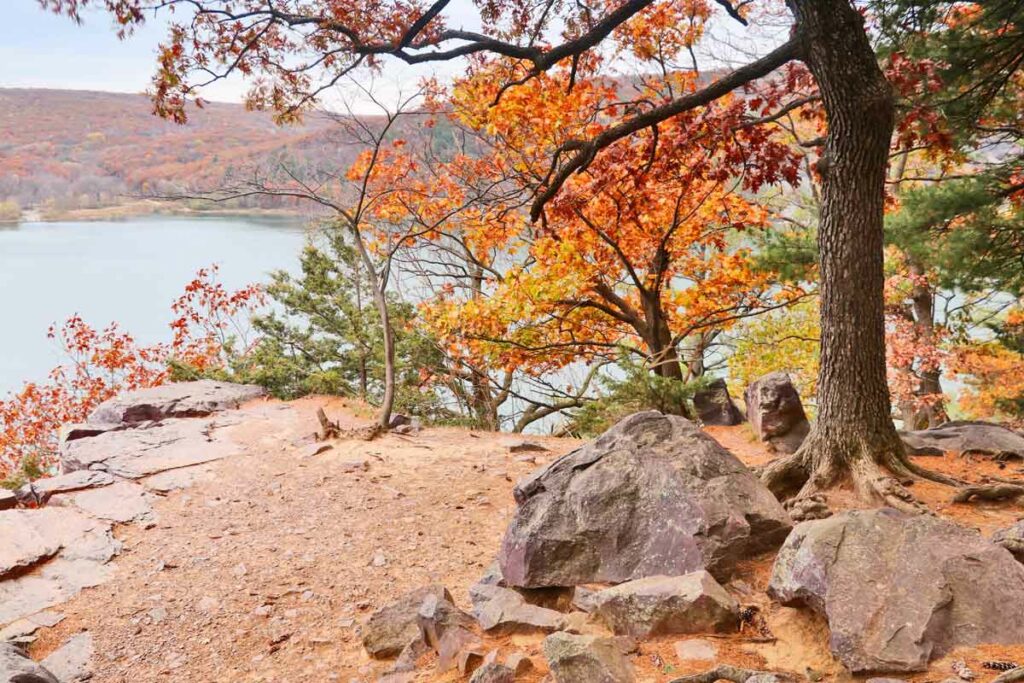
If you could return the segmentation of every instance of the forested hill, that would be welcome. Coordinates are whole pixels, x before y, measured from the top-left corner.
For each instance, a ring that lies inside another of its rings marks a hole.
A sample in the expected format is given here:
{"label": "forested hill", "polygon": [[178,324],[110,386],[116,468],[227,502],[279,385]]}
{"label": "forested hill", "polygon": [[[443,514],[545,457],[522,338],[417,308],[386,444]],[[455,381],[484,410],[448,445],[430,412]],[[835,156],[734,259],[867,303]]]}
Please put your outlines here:
{"label": "forested hill", "polygon": [[[266,114],[248,111],[240,104],[210,103],[192,112],[190,123],[183,126],[162,120],[151,113],[151,101],[144,95],[49,89],[0,89],[0,204],[60,210],[108,206],[126,201],[126,197],[146,193],[169,193],[191,188],[215,186],[225,175],[277,158],[287,158],[299,165],[329,154],[339,154],[339,147],[326,144],[325,133],[331,122],[311,115],[303,126],[280,128]],[[351,156],[355,151],[340,151],[341,156]]]}

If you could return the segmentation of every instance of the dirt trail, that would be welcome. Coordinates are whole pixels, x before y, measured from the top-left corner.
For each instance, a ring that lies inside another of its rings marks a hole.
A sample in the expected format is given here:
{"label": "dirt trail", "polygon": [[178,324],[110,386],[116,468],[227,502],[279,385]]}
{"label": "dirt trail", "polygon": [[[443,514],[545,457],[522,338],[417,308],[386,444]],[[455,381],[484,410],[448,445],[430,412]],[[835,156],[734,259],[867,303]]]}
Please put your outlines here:
{"label": "dirt trail", "polygon": [[[187,489],[167,495],[154,506],[158,517],[155,528],[128,525],[117,528],[125,550],[115,561],[115,579],[56,608],[68,617],[55,628],[42,630],[31,652],[38,660],[80,630],[92,632],[96,646],[94,682],[233,682],[375,681],[391,664],[371,660],[361,648],[358,624],[401,592],[430,583],[444,583],[461,606],[468,609],[467,590],[492,560],[515,505],[511,493],[513,482],[579,443],[569,439],[531,439],[547,446],[547,453],[511,454],[507,446],[516,436],[431,427],[414,436],[387,435],[374,441],[341,440],[325,453],[305,458],[303,441],[316,427],[315,411],[320,405],[345,428],[368,424],[368,414],[338,399],[307,398],[287,405],[264,401],[246,409],[254,418],[230,429],[249,454],[208,465],[209,474]],[[762,595],[772,561],[770,557],[746,563],[739,576],[752,592],[740,602],[763,605],[777,642],[757,644],[753,633],[715,639],[720,660],[744,666],[774,666],[799,671],[808,666],[826,676],[839,672],[828,655],[825,625],[802,611],[772,607]],[[1019,510],[1007,505],[947,505],[949,490],[921,484],[914,491],[942,514],[987,531],[1013,522]],[[699,662],[680,662],[674,652],[675,637],[643,643],[635,659],[639,681],[659,682],[707,667]],[[748,464],[760,464],[768,456],[743,427],[707,430]],[[984,658],[1024,660],[1023,646],[961,653],[983,681],[993,677],[979,668]],[[540,635],[524,635],[486,641],[488,646],[523,651],[541,666]],[[926,465],[975,477],[997,466],[989,462],[967,463],[950,458],[926,458]],[[425,659],[414,681],[460,681],[456,671],[439,677]],[[941,680],[950,676],[948,657],[914,680]],[[525,681],[542,680],[540,671]]]}

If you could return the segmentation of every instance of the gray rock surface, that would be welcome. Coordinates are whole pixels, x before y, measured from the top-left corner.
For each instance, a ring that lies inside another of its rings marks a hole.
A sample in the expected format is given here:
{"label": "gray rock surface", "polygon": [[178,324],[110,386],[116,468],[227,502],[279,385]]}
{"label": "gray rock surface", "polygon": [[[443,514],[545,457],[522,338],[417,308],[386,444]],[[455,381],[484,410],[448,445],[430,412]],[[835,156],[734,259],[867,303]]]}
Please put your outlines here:
{"label": "gray rock surface", "polygon": [[614,639],[589,635],[574,635],[562,632],[557,632],[547,637],[543,643],[543,652],[548,662],[551,674],[557,683],[632,683],[635,679],[633,668]]}
{"label": "gray rock surface", "polygon": [[[0,576],[8,576],[0,582],[0,627],[65,601],[77,594],[82,588],[94,586],[106,580],[111,572],[107,564],[120,550],[121,544],[112,537],[110,524],[93,518],[73,508],[49,507],[35,510],[11,510],[0,513],[0,539],[13,539],[11,543],[0,544]],[[31,573],[23,571],[27,567],[34,567]]]}
{"label": "gray rock surface", "polygon": [[114,483],[115,478],[106,472],[85,470],[76,471],[48,478],[39,479],[24,485],[16,491],[18,499],[24,504],[41,505],[48,501],[52,495],[106,486]]}
{"label": "gray rock surface", "polygon": [[121,523],[155,521],[155,515],[150,504],[156,498],[143,487],[133,482],[122,481],[112,485],[79,493],[72,497],[73,504],[78,508],[96,518]]}
{"label": "gray rock surface", "polygon": [[216,412],[238,408],[243,402],[263,396],[266,392],[261,387],[208,380],[201,380],[193,382],[173,383],[161,386],[124,393],[101,404],[88,416],[88,424],[103,425],[157,421],[169,418],[198,417],[208,416]]}
{"label": "gray rock surface", "polygon": [[1024,520],[1020,520],[1009,527],[998,530],[991,537],[992,542],[1008,550],[1020,562],[1024,562]]}
{"label": "gray rock surface", "polygon": [[1024,568],[1012,555],[975,532],[934,516],[910,515],[890,509],[847,512],[822,520],[805,522],[796,527],[777,556],[768,590],[769,595],[788,606],[806,605],[828,619],[831,651],[855,674],[923,671],[931,660],[957,647],[989,643],[1024,643]]}
{"label": "gray rock surface", "polygon": [[965,421],[949,422],[931,429],[899,433],[909,452],[914,455],[942,455],[948,452],[958,455],[984,455],[1004,457],[1024,458],[1024,435],[996,423]]}
{"label": "gray rock surface", "polygon": [[788,374],[784,372],[773,372],[759,378],[748,386],[744,395],[747,411],[747,418],[759,439],[769,444],[773,450],[782,453],[793,453],[799,448],[809,431],[810,426],[802,405],[801,399]]}
{"label": "gray rock surface", "polygon": [[568,625],[565,616],[560,612],[528,603],[522,595],[514,590],[497,585],[478,584],[470,590],[473,615],[484,630],[507,632],[538,631],[552,632],[565,629]]}
{"label": "gray rock surface", "polygon": [[728,577],[737,561],[779,546],[792,526],[788,516],[777,500],[739,460],[688,420],[651,411],[630,415],[594,441],[558,459],[522,480],[513,491],[519,506],[502,542],[498,563],[505,581],[511,587],[571,586],[593,582],[619,582],[655,575],[679,575],[705,568],[721,580]]}
{"label": "gray rock surface", "polygon": [[20,649],[10,644],[0,643],[0,683],[63,683],[43,667],[32,660]]}
{"label": "gray rock surface", "polygon": [[240,450],[234,442],[217,431],[221,428],[238,423],[238,416],[223,416],[213,419],[191,419],[171,420],[130,429],[109,432],[67,443],[61,453],[61,465],[65,473],[81,470],[99,470],[122,478],[133,479],[166,471],[213,461],[238,454]]}
{"label": "gray rock surface", "polygon": [[703,425],[718,426],[731,426],[741,424],[744,420],[743,414],[733,401],[729,393],[726,380],[719,378],[714,380],[703,389],[696,392],[693,397],[693,401],[697,416]]}
{"label": "gray rock surface", "polygon": [[43,660],[41,664],[57,678],[62,683],[77,683],[90,680],[93,674],[92,660],[94,653],[93,635],[87,632],[83,632],[73,636],[63,645]]}
{"label": "gray rock surface", "polygon": [[363,627],[363,646],[372,657],[381,658],[398,656],[408,644],[420,637],[419,614],[420,608],[427,596],[431,596],[450,601],[452,597],[442,585],[430,585],[407,593],[394,602],[376,611]]}
{"label": "gray rock surface", "polygon": [[596,606],[592,613],[616,634],[645,637],[668,634],[710,633],[734,631],[738,626],[739,605],[708,572],[702,570],[681,576],[654,576],[627,582],[599,592],[594,596]]}

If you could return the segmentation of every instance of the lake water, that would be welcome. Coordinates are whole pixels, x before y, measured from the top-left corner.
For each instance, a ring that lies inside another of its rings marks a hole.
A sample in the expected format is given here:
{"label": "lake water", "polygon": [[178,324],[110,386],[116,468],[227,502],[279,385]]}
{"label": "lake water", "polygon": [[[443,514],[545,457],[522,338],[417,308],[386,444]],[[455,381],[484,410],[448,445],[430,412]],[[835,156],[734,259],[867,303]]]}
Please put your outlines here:
{"label": "lake water", "polygon": [[144,217],[106,222],[29,222],[0,228],[0,396],[20,386],[25,379],[43,380],[50,369],[62,361],[60,350],[45,336],[49,326],[77,313],[96,328],[114,321],[144,344],[169,340],[170,305],[198,269],[215,263],[220,266],[220,279],[229,289],[265,279],[268,272],[278,268],[295,269],[305,237],[305,222],[297,218],[229,217]]}

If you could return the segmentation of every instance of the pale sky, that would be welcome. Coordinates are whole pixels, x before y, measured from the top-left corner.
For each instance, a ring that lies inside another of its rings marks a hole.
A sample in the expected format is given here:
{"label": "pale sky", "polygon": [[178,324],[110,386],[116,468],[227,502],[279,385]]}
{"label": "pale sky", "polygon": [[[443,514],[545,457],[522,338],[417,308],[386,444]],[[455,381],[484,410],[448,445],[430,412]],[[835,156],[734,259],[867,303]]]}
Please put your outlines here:
{"label": "pale sky", "polygon": [[[138,93],[147,90],[155,65],[156,48],[166,33],[163,19],[151,20],[127,40],[119,40],[110,17],[97,9],[85,12],[83,26],[41,10],[35,0],[0,0],[4,6],[5,20],[0,25],[0,87],[78,89]],[[752,46],[759,53],[776,43],[776,36],[758,38],[756,30],[747,29],[735,34],[736,25],[713,22],[710,39],[702,44],[702,66],[742,62],[750,57],[737,45]],[[409,93],[423,77],[434,75],[444,80],[460,72],[464,66],[458,62],[433,64],[411,67],[391,59],[374,85],[374,92],[385,101],[394,100],[398,91]],[[447,11],[449,25],[474,30],[479,28],[476,11],[471,0],[453,0]],[[220,82],[202,93],[207,100],[240,102],[246,88],[242,80],[236,79],[229,82]]]}

